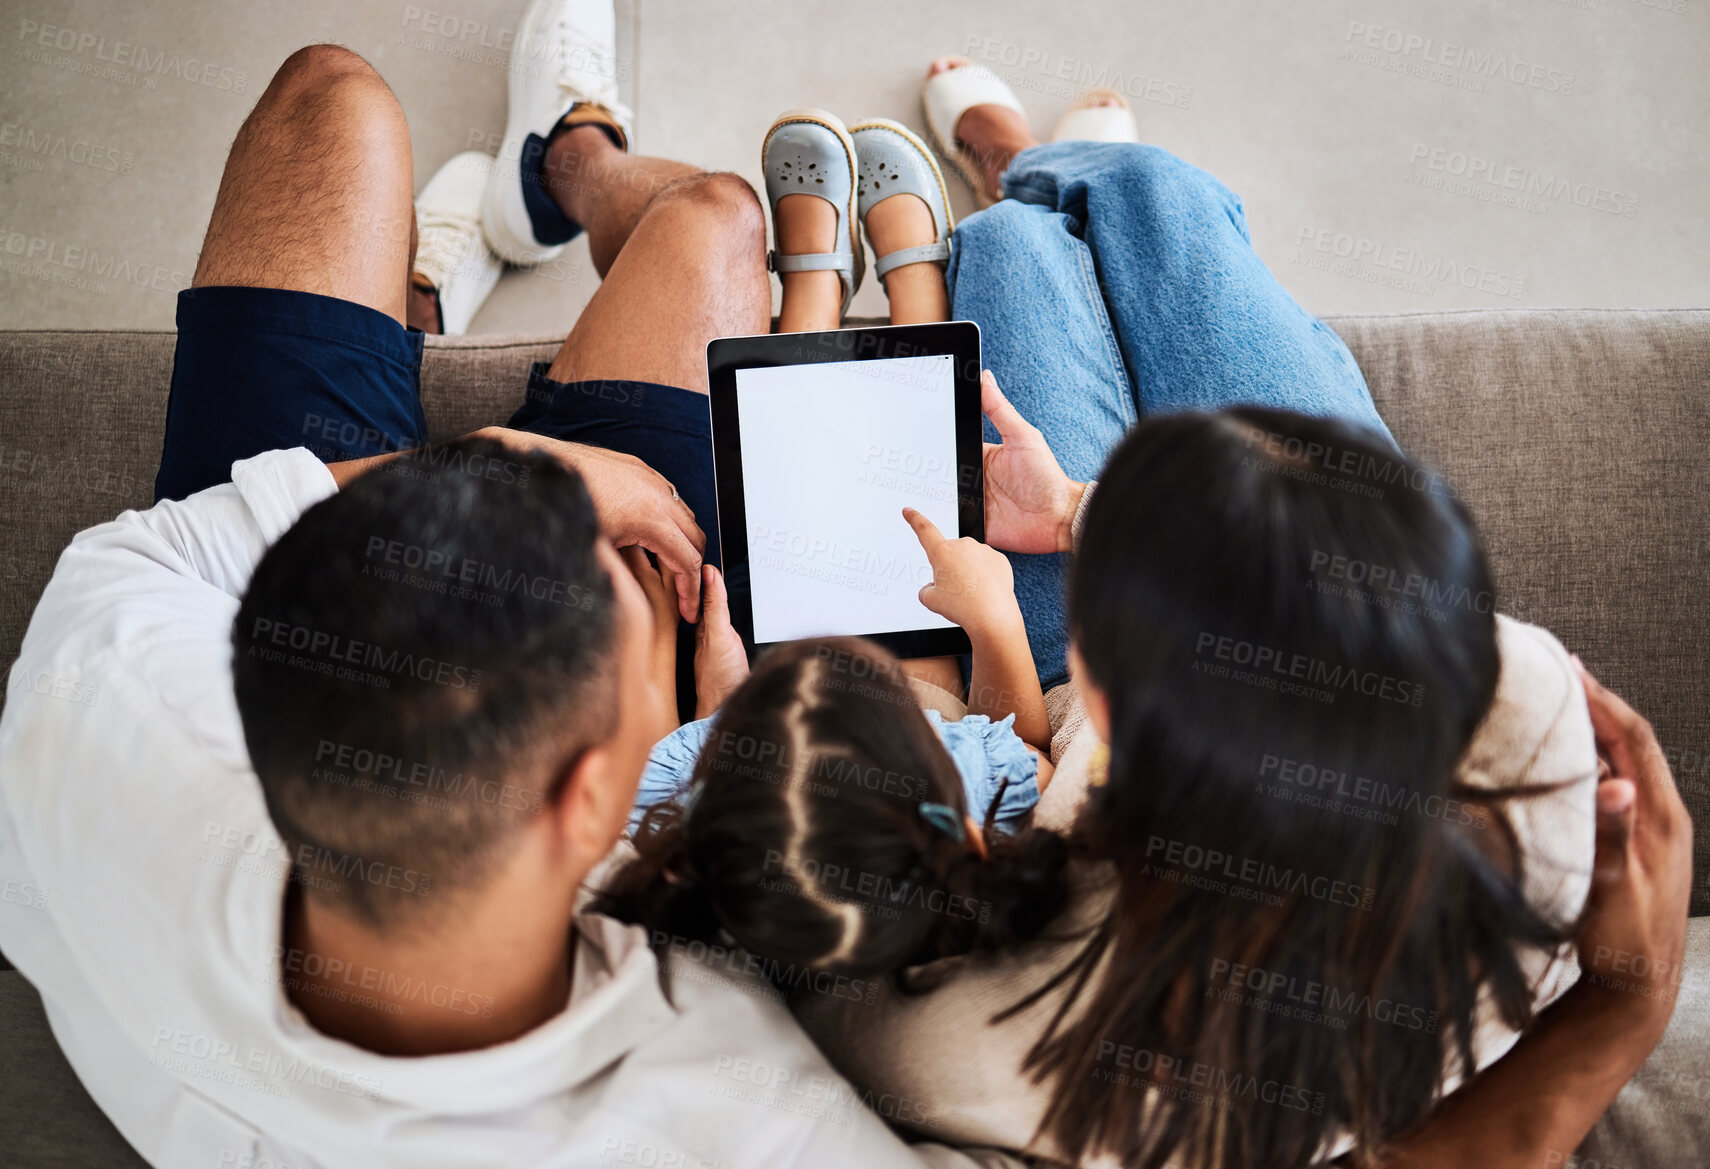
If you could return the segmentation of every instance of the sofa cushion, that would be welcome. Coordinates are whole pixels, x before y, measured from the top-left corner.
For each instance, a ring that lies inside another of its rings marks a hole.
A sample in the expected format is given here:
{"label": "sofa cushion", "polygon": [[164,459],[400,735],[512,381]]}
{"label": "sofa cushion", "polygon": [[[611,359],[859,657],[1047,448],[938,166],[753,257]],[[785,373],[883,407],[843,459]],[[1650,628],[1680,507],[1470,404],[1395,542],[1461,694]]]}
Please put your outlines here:
{"label": "sofa cushion", "polygon": [[[1659,1045],[1577,1151],[1581,1164],[1656,1169],[1701,1169],[1703,1149],[1710,1146],[1710,948],[1710,917],[1691,922],[1681,994],[1669,1027]],[[146,1165],[87,1094],[54,1039],[36,990],[17,972],[0,972],[0,1082],[7,1090],[0,1094],[0,1148],[6,1149],[6,1164],[41,1169],[135,1169]],[[1573,1168],[1564,1155],[1548,1163]]]}
{"label": "sofa cushion", "polygon": [[0,1147],[5,1165],[41,1169],[146,1169],[146,1162],[127,1142],[90,1097],[62,1053],[48,1025],[39,995],[21,974],[0,971],[0,1086]]}
{"label": "sofa cushion", "polygon": [[[1710,314],[1706,310],[1507,310],[1329,317],[1364,369],[1380,410],[1405,448],[1444,470],[1477,519],[1494,564],[1503,610],[1547,627],[1655,724],[1696,821],[1710,823],[1710,633],[1710,465],[1701,448],[1710,427]],[[172,332],[0,331],[0,662],[11,663],[29,615],[58,555],[75,532],[150,501],[175,341]],[[520,402],[530,361],[549,360],[558,345],[555,337],[429,338],[423,365],[423,399],[433,434],[443,438],[504,420]],[[1700,845],[1693,912],[1710,913],[1710,845]]]}
{"label": "sofa cushion", "polygon": [[1560,1169],[1594,1169],[1619,1166],[1634,1169],[1703,1169],[1710,1146],[1710,917],[1690,921],[1679,993],[1670,1023],[1661,1041],[1577,1151],[1580,1164],[1558,1162]]}

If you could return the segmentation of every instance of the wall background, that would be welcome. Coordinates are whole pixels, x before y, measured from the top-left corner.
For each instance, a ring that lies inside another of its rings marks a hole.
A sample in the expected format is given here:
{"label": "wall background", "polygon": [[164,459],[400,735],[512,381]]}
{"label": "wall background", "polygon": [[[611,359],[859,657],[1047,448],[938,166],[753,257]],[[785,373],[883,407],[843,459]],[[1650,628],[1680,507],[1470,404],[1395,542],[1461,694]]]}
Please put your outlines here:
{"label": "wall background", "polygon": [[[999,70],[1020,94],[1042,138],[1080,87],[1103,83],[1128,92],[1146,138],[1211,171],[1244,198],[1257,251],[1298,299],[1315,311],[1431,311],[1500,306],[1677,306],[1710,304],[1710,0],[1137,0],[1040,4],[1033,0],[866,0],[858,5],[819,0],[620,0],[620,77],[638,116],[638,148],[758,179],[758,143],[773,114],[789,106],[822,105],[848,119],[877,113],[923,129],[917,86],[932,55],[960,51]],[[507,45],[523,0],[304,0],[288,4],[3,0],[0,28],[0,320],[6,327],[171,327],[175,292],[188,284],[230,139],[278,64],[303,43],[336,40],[368,57],[396,90],[411,124],[418,187],[456,151],[496,145],[504,124]],[[565,331],[596,284],[580,242],[546,270],[509,274],[476,321],[474,332]],[[118,41],[165,65],[143,73],[112,66]],[[882,316],[885,304],[876,280],[867,282],[854,311]],[[959,216],[973,207],[958,182]]]}

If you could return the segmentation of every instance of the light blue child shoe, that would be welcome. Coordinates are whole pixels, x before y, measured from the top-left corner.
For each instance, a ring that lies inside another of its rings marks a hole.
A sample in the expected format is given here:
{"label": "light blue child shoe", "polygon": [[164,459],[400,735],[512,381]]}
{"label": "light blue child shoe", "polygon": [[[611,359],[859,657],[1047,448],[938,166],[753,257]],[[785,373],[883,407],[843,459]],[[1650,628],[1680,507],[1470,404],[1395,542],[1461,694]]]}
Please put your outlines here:
{"label": "light blue child shoe", "polygon": [[775,241],[778,200],[790,194],[814,195],[831,202],[838,215],[835,251],[825,253],[784,255],[775,247],[768,252],[768,269],[781,273],[830,270],[838,272],[843,288],[842,311],[844,315],[861,283],[865,266],[856,213],[856,148],[848,130],[838,117],[822,110],[809,108],[786,111],[775,120],[763,140],[762,163],[768,202],[772,212]]}
{"label": "light blue child shoe", "polygon": [[899,267],[919,263],[936,263],[941,269],[947,266],[950,254],[950,237],[954,224],[942,172],[927,145],[909,129],[897,122],[880,118],[867,118],[857,123],[850,131],[858,163],[857,201],[859,218],[864,228],[871,209],[894,195],[911,194],[920,198],[930,210],[936,230],[935,242],[896,250],[880,257],[875,249],[874,274],[881,279]]}

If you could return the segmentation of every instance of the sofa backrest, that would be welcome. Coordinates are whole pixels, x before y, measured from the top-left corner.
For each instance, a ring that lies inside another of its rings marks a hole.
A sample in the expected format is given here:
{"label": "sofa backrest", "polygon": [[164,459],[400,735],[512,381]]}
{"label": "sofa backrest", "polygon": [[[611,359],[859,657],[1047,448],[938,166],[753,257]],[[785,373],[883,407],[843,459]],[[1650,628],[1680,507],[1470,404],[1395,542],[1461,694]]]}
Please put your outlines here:
{"label": "sofa backrest", "polygon": [[[1655,724],[1697,822],[1710,825],[1710,457],[1710,310],[1545,311],[1519,310],[1333,317],[1326,321],[1344,337],[1367,376],[1380,411],[1406,450],[1443,470],[1476,516],[1496,571],[1502,610],[1546,626]],[[12,663],[28,618],[60,552],[77,531],[151,502],[174,346],[172,332],[0,331],[0,663]],[[450,436],[504,420],[520,402],[528,363],[552,358],[557,338],[496,336],[429,340],[423,367],[423,401],[435,436]],[[1710,842],[1700,845],[1693,913],[1710,912]]]}

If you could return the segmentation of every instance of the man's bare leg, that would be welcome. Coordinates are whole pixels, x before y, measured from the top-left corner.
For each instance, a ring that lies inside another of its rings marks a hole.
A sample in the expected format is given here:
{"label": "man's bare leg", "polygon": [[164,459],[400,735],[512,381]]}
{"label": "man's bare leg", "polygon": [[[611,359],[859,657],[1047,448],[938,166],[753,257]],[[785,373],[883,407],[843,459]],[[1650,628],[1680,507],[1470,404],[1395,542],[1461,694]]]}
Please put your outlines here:
{"label": "man's bare leg", "polygon": [[316,45],[300,49],[283,63],[238,133],[228,157],[192,285],[262,287],[315,293],[360,303],[405,323],[409,274],[414,252],[413,168],[408,129],[399,102],[375,70],[359,56],[338,46]]}
{"label": "man's bare leg", "polygon": [[[406,307],[405,324],[429,334],[441,334],[441,322],[437,294],[432,285],[412,274],[406,293]],[[411,256],[413,261],[415,252],[414,235],[412,234]]]}
{"label": "man's bare leg", "polygon": [[566,214],[587,230],[594,264],[605,276],[552,363],[548,375],[553,381],[643,380],[706,393],[705,344],[715,336],[767,332],[772,295],[764,261],[764,217],[758,200],[748,182],[732,174],[710,174],[679,163],[624,154],[595,126],[583,125],[562,134],[553,143],[546,162],[546,185]]}
{"label": "man's bare leg", "polygon": [[562,210],[586,231],[592,264],[603,279],[653,198],[674,181],[703,173],[699,168],[668,160],[628,154],[616,148],[598,124],[583,124],[556,138],[542,163],[545,185]]}

